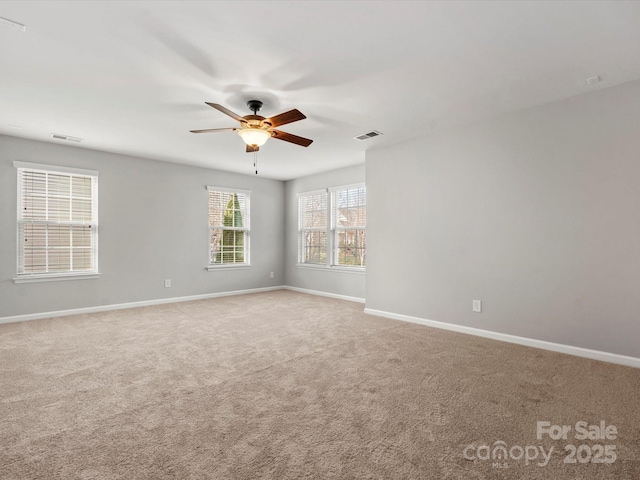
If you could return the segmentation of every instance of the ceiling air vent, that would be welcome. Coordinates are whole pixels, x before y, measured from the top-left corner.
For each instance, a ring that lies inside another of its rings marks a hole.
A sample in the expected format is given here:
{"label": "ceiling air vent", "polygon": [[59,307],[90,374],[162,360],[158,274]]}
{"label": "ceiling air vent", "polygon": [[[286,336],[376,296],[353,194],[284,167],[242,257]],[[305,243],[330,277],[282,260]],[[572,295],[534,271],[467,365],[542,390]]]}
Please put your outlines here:
{"label": "ceiling air vent", "polygon": [[52,134],[52,138],[67,141],[74,142],[78,143],[82,141],[83,139],[76,137],[58,134]]}
{"label": "ceiling air vent", "polygon": [[355,136],[354,139],[360,140],[361,141],[378,136],[383,135],[381,132],[373,130],[373,131],[363,134]]}

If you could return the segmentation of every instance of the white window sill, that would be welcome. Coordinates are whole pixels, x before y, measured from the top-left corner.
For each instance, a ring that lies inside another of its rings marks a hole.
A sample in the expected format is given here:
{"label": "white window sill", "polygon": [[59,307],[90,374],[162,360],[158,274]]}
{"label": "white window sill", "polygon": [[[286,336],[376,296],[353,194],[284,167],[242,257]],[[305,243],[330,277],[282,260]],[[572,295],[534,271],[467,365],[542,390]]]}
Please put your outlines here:
{"label": "white window sill", "polygon": [[207,265],[206,270],[210,271],[225,270],[248,269],[252,267],[250,264],[223,264],[219,265]]}
{"label": "white window sill", "polygon": [[57,281],[80,280],[95,279],[99,278],[100,273],[72,273],[68,274],[45,274],[23,275],[17,277],[12,280],[17,284],[22,283],[29,283],[44,282]]}
{"label": "white window sill", "polygon": [[347,273],[362,274],[366,274],[366,267],[354,267],[334,265],[332,266],[312,264],[296,264],[297,268],[318,270],[329,271],[337,271]]}

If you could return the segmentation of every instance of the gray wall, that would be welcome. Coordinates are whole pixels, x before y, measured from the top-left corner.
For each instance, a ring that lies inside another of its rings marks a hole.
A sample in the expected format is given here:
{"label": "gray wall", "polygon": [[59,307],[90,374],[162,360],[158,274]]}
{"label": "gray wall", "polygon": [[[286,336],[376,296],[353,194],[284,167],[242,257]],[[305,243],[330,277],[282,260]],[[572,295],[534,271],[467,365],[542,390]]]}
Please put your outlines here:
{"label": "gray wall", "polygon": [[[162,162],[5,136],[0,136],[0,317],[167,298],[283,285],[284,281],[284,182]],[[99,264],[101,275],[99,279],[17,284],[12,280],[16,275],[16,171],[12,164],[14,160],[99,170]],[[251,190],[251,269],[205,271],[208,260],[207,184]],[[172,279],[172,288],[164,288],[164,279]],[[268,278],[271,271],[275,271],[275,279]]]}
{"label": "gray wall", "polygon": [[337,269],[302,267],[296,266],[298,258],[298,211],[297,194],[314,190],[358,183],[363,183],[365,179],[365,166],[363,164],[318,174],[289,181],[285,184],[286,232],[285,282],[289,286],[361,299],[365,297],[366,273]]}
{"label": "gray wall", "polygon": [[[368,256],[366,297],[367,308],[621,354],[640,357],[638,298],[640,287],[640,83],[636,82],[528,110],[503,118],[368,152],[366,162],[366,180],[368,192]],[[472,313],[472,299],[483,300],[483,313]]]}

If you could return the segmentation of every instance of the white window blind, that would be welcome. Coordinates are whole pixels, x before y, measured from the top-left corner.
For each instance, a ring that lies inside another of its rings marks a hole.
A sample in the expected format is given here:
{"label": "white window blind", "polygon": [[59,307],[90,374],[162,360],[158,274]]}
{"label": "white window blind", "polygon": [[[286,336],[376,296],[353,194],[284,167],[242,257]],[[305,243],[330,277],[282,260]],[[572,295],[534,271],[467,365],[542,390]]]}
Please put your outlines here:
{"label": "white window blind", "polygon": [[74,273],[98,273],[97,251],[98,217],[97,213],[98,185],[98,174],[82,174],[68,173],[69,169],[62,171],[48,170],[36,168],[18,167],[18,253],[17,264],[18,276],[43,275],[53,276]]}
{"label": "white window blind", "polygon": [[361,186],[332,189],[331,200],[331,205],[332,261],[332,265],[365,267],[366,260],[366,187]]}
{"label": "white window blind", "polygon": [[327,265],[328,255],[327,233],[328,227],[328,196],[326,191],[314,192],[299,195],[298,199],[299,207],[299,263],[306,264]]}
{"label": "white window blind", "polygon": [[250,192],[244,191],[223,189],[216,187],[208,187],[210,245],[209,260],[210,265],[245,265],[249,263],[249,247],[250,217],[249,212]]}

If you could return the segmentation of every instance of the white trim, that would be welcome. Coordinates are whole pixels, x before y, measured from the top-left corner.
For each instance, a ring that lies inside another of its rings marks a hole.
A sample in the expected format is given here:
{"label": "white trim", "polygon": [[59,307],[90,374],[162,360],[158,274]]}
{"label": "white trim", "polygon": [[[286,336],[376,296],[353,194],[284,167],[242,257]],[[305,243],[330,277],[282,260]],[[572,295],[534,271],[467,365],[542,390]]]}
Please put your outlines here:
{"label": "white trim", "polygon": [[13,278],[14,284],[27,283],[45,282],[52,281],[82,280],[91,279],[97,279],[101,275],[97,272],[92,272],[88,273],[55,274],[37,274],[31,275],[27,274]]}
{"label": "white trim", "polygon": [[366,274],[366,267],[357,266],[337,265],[330,265],[329,270],[344,272],[348,273],[365,274]]}
{"label": "white trim", "polygon": [[56,317],[99,312],[165,304],[213,298],[263,292],[277,290],[282,290],[284,286],[276,286],[274,287],[267,287],[214,293],[179,297],[166,298],[151,300],[99,306],[40,313],[20,315],[5,317],[0,317],[0,324],[10,323]]}
{"label": "white trim", "polygon": [[13,164],[14,168],[46,171],[69,174],[92,176],[98,177],[100,172],[93,170],[83,169],[72,167],[44,164],[26,162],[18,161],[14,161]]}
{"label": "white trim", "polygon": [[320,296],[332,298],[354,302],[361,303],[365,304],[365,299],[363,298],[347,296],[343,295],[320,291],[301,288],[297,287],[287,286],[282,286],[283,289],[297,292],[302,293]]}
{"label": "white trim", "polygon": [[592,359],[636,368],[640,368],[640,358],[595,350],[518,336],[453,324],[383,311],[367,308],[363,310],[367,314],[418,324],[430,327],[462,333],[520,345],[552,351],[570,355]]}
{"label": "white trim", "polygon": [[241,193],[246,195],[250,195],[251,194],[251,190],[233,188],[225,187],[220,187],[207,185],[206,187],[207,191],[218,191],[228,193]]}
{"label": "white trim", "polygon": [[298,268],[315,270],[328,271],[337,271],[347,273],[366,274],[366,267],[353,266],[335,265],[328,266],[324,264],[311,264],[297,263],[296,266]]}
{"label": "white trim", "polygon": [[206,267],[206,270],[210,271],[223,270],[234,270],[249,269],[253,266],[251,264],[241,263],[234,264],[230,263],[225,264],[211,264]]}
{"label": "white trim", "polygon": [[328,271],[331,269],[325,264],[324,264],[302,263],[297,263],[296,266],[298,268],[308,269],[315,270]]}

